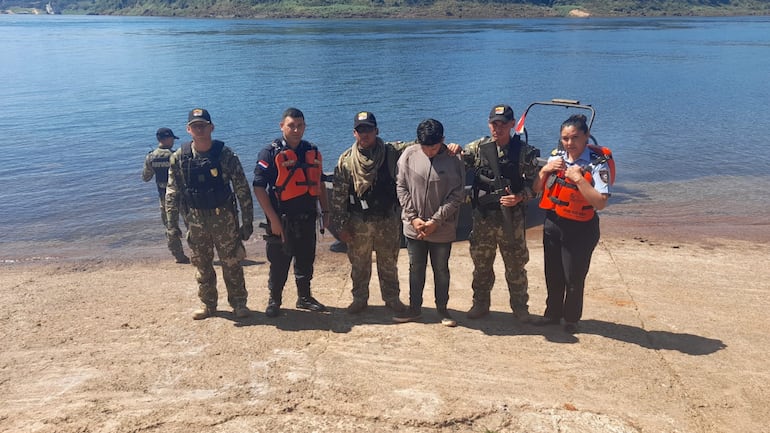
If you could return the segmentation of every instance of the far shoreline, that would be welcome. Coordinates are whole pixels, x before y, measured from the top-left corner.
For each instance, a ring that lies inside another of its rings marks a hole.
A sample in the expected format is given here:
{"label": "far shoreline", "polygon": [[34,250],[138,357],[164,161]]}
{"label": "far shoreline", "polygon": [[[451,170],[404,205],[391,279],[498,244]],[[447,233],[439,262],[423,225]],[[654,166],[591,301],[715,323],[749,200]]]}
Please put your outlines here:
{"label": "far shoreline", "polygon": [[742,8],[720,7],[695,7],[665,10],[645,9],[619,12],[594,9],[577,5],[546,7],[520,3],[514,4],[484,3],[441,3],[423,7],[367,6],[353,6],[341,9],[340,5],[308,6],[301,4],[284,6],[281,2],[252,9],[245,7],[238,7],[228,10],[218,9],[214,7],[205,10],[195,9],[162,10],[138,9],[103,10],[97,12],[85,10],[71,10],[57,11],[53,14],[47,14],[45,9],[12,7],[0,11],[0,15],[42,15],[135,17],[220,19],[267,20],[319,20],[323,19],[346,20],[475,20],[502,19],[541,19],[560,18],[578,20],[593,19],[647,18],[745,18],[770,16],[770,6],[765,10],[754,10]]}

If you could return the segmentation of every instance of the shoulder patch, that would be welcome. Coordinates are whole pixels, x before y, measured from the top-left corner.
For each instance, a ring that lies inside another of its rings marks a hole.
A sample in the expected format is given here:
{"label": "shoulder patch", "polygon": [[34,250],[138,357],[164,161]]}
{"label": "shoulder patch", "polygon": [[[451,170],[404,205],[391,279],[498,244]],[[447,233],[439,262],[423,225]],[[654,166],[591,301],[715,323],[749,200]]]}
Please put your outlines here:
{"label": "shoulder patch", "polygon": [[550,155],[553,156],[557,156],[559,154],[559,150],[558,148],[554,148],[551,152]]}
{"label": "shoulder patch", "polygon": [[607,170],[600,170],[599,173],[600,179],[601,179],[603,183],[608,184],[610,183],[609,171]]}

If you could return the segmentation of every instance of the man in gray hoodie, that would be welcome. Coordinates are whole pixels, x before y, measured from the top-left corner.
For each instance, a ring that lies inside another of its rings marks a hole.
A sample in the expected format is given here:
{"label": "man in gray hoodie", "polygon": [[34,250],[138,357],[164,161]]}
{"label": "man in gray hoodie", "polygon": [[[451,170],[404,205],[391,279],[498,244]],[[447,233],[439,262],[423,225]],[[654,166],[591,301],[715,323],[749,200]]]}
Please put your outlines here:
{"label": "man in gray hoodie", "polygon": [[407,147],[399,158],[396,185],[398,198],[402,208],[403,231],[406,238],[409,261],[410,306],[408,310],[393,317],[395,322],[402,323],[419,320],[421,312],[428,256],[430,256],[434,280],[435,299],[438,313],[444,326],[457,326],[447,310],[450,275],[449,270],[449,259],[452,243],[456,238],[459,209],[465,198],[464,186],[465,168],[459,157],[450,155],[444,142],[444,126],[436,119],[427,119],[420,123],[417,129],[417,146]]}

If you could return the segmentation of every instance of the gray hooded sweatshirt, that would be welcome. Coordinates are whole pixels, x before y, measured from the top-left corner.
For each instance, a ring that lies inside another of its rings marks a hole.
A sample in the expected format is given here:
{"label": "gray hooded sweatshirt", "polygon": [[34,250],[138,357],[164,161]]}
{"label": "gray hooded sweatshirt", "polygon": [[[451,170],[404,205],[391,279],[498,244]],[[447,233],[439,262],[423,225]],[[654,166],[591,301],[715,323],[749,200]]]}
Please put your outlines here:
{"label": "gray hooded sweatshirt", "polygon": [[460,206],[465,201],[465,166],[458,156],[451,156],[447,151],[446,146],[442,144],[442,148],[436,156],[429,158],[422,150],[421,145],[414,145],[405,149],[398,161],[397,182],[397,195],[402,208],[403,233],[407,238],[417,239],[417,232],[410,222],[419,217],[426,221],[430,219],[439,224],[435,232],[423,240],[436,243],[451,242],[455,240]]}

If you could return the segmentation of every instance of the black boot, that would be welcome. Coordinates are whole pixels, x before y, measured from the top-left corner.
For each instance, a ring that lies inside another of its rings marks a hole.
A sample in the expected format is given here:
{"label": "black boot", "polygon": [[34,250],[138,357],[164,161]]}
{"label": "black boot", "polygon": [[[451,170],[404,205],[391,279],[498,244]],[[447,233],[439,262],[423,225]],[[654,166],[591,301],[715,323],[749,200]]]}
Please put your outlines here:
{"label": "black boot", "polygon": [[326,307],[314,298],[311,296],[303,296],[298,298],[296,305],[296,308],[301,309],[317,312],[324,312],[328,311]]}
{"label": "black boot", "polygon": [[279,297],[276,301],[276,297],[270,296],[265,312],[266,316],[270,318],[274,318],[280,316],[280,310],[281,302]]}

